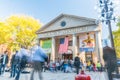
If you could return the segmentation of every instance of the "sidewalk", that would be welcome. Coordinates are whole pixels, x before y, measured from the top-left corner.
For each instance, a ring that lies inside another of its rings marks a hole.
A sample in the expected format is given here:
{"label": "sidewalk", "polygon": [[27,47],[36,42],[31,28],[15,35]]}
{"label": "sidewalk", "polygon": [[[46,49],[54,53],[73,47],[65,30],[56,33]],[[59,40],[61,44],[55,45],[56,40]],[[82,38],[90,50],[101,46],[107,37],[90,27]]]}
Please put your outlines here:
{"label": "sidewalk", "polygon": [[[74,80],[75,79],[75,75],[77,74],[73,73],[69,73],[57,72],[55,72],[53,73],[48,71],[47,72],[43,72],[43,77],[44,79],[42,80]],[[86,72],[87,75],[88,73],[91,77],[91,80],[109,80],[105,77],[107,76],[105,72],[99,73],[101,72]],[[14,80],[14,78],[9,78],[9,74],[10,75],[7,71],[3,76],[0,76],[0,80]],[[21,74],[20,79],[21,80],[30,80],[29,77],[30,79],[30,74]],[[40,80],[38,78],[38,74],[35,74],[35,79],[33,80]]]}

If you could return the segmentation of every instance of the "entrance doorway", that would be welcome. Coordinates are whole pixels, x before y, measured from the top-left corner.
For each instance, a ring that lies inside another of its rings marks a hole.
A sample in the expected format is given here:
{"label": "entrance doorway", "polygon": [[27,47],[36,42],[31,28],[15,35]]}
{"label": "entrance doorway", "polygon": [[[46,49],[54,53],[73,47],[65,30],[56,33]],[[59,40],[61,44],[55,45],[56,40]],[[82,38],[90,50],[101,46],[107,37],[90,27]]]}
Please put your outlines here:
{"label": "entrance doorway", "polygon": [[92,52],[90,50],[89,52],[85,52],[86,61],[93,61],[93,59]]}
{"label": "entrance doorway", "polygon": [[62,59],[73,59],[73,51],[70,49],[68,49],[66,53],[62,54]]}
{"label": "entrance doorway", "polygon": [[73,59],[73,54],[62,54],[62,59]]}

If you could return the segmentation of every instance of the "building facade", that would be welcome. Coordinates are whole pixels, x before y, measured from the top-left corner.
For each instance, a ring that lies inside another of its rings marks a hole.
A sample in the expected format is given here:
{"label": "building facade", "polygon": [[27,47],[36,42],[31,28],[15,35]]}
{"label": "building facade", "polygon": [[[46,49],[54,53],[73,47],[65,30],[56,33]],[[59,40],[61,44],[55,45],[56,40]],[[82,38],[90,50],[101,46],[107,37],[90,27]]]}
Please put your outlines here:
{"label": "building facade", "polygon": [[[83,17],[76,16],[74,15],[62,14],[60,15],[45,25],[36,32],[38,36],[38,40],[39,40],[41,47],[42,45],[44,50],[45,49],[49,56],[50,60],[52,60],[54,61],[59,58],[69,59],[74,59],[74,57],[78,54],[80,54],[80,59],[83,61],[90,61],[88,60],[97,61],[103,61],[102,57],[103,53],[102,55],[101,32],[102,26],[99,24],[95,24],[96,20],[94,19]],[[67,35],[68,39],[69,37],[68,48],[67,52],[63,53],[59,53],[58,50],[59,50],[60,40],[61,38],[65,38]]]}

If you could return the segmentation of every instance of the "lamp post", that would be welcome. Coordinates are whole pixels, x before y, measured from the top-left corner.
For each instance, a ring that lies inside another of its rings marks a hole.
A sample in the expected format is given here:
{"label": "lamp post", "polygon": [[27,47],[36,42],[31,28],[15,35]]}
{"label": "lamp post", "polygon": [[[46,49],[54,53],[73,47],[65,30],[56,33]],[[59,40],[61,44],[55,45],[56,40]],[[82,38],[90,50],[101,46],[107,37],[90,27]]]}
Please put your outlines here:
{"label": "lamp post", "polygon": [[115,17],[113,16],[113,12],[114,10],[112,6],[114,4],[109,0],[99,0],[100,4],[101,12],[101,19],[102,17],[101,21],[106,23],[108,26],[110,37],[111,47],[114,48],[114,44],[112,32],[111,25],[111,20],[114,20],[115,22]]}
{"label": "lamp post", "polygon": [[[100,5],[99,6],[101,9],[101,21],[106,23],[107,26],[108,24],[109,34],[111,46],[111,48],[115,50],[114,42],[112,33],[111,24],[111,20],[114,20],[115,22],[115,17],[113,16],[113,12],[114,10],[112,1],[108,0],[99,0]],[[118,68],[117,66],[116,68],[116,73],[118,74],[119,73]],[[116,53],[115,51],[115,57],[116,55]],[[117,61],[117,57],[116,57],[116,61]],[[117,63],[116,62],[116,64],[117,64]]]}

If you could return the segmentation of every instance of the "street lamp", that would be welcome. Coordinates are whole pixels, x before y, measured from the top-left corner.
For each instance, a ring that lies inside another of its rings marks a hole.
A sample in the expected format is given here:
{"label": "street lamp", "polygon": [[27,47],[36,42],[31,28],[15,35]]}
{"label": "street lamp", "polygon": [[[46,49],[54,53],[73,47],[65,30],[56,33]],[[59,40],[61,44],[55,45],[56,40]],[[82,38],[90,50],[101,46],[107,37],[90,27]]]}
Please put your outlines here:
{"label": "street lamp", "polygon": [[[114,15],[113,11],[114,13],[113,2],[109,0],[99,0],[99,6],[101,10],[101,22],[106,23],[107,26],[108,24],[108,26],[110,37],[111,48],[113,48],[115,50],[114,42],[112,32],[111,25],[111,21],[114,20],[115,22],[116,17],[115,19]],[[116,68],[116,73],[120,73],[118,71],[118,68]],[[115,51],[115,57],[116,55],[116,53]],[[116,61],[117,61],[117,57],[116,57]],[[117,63],[116,62],[116,64],[117,64]]]}

